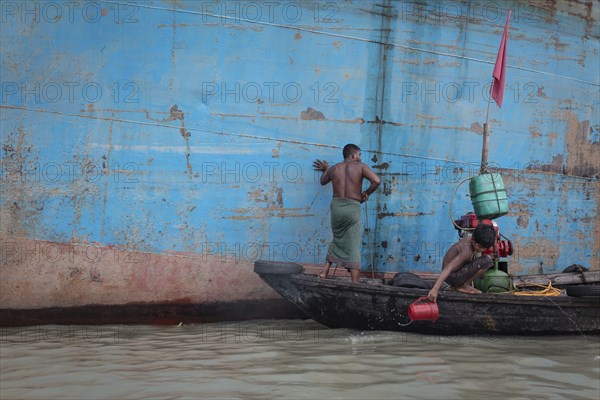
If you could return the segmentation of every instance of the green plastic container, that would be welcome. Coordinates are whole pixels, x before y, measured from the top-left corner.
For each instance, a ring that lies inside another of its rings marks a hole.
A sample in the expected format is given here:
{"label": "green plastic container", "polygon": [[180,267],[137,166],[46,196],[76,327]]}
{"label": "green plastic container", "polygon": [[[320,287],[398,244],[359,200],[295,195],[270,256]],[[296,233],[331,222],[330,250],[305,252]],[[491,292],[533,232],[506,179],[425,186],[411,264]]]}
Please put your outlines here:
{"label": "green plastic container", "polygon": [[493,219],[507,214],[509,210],[509,205],[504,184],[499,173],[484,173],[470,179],[469,188],[472,204],[476,215],[478,219]]}
{"label": "green plastic container", "polygon": [[508,274],[498,269],[497,264],[492,268],[491,268],[484,273],[483,277],[474,281],[474,286],[478,289],[485,293],[491,292],[494,293],[498,293],[511,291],[513,287],[512,280]]}

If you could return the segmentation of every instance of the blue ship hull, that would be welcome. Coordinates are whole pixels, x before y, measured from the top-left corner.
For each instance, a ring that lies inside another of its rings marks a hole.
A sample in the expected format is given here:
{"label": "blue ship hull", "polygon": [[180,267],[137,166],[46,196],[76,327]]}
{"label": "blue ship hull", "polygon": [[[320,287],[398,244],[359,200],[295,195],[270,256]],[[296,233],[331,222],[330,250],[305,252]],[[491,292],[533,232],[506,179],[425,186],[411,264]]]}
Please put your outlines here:
{"label": "blue ship hull", "polygon": [[600,268],[600,219],[599,4],[595,1],[520,2],[288,1],[174,1],[2,2],[2,49],[1,160],[2,165],[0,303],[9,310],[139,303],[234,304],[246,301],[271,301],[279,297],[252,273],[253,262],[261,258],[311,264],[323,263],[330,238],[329,202],[332,188],[320,186],[311,162],[316,158],[341,162],[341,149],[347,142],[361,146],[364,161],[383,179],[380,189],[364,205],[363,270],[439,272],[443,254],[458,238],[450,220],[473,209],[464,190],[459,190],[450,209],[451,193],[459,182],[478,173],[493,68],[509,8],[513,11],[509,31],[506,87],[502,109],[492,101],[489,110],[491,168],[502,175],[510,203],[510,213],[497,220],[501,231],[516,247],[508,268],[515,274],[559,272],[573,263]]}

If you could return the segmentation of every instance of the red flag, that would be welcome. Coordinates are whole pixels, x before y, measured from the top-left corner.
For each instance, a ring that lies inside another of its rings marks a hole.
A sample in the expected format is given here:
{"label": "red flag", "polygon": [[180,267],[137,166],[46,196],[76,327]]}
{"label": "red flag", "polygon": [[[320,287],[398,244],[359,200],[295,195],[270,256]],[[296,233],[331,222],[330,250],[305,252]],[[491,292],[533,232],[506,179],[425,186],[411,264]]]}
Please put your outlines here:
{"label": "red flag", "polygon": [[504,30],[493,73],[493,84],[491,90],[491,97],[495,100],[500,108],[502,104],[505,84],[505,79],[507,40],[508,28],[512,10],[509,10]]}

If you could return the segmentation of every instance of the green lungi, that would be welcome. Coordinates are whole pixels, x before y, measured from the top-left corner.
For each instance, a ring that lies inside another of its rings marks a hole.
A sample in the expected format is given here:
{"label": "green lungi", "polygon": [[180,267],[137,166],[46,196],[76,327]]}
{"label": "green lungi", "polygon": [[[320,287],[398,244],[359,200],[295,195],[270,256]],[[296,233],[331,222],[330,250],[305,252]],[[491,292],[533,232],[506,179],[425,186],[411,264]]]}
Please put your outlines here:
{"label": "green lungi", "polygon": [[333,198],[330,205],[331,215],[331,227],[333,235],[333,240],[329,247],[327,257],[327,261],[340,265],[348,269],[360,269],[360,255],[362,232],[362,222],[360,212],[360,202],[350,199]]}

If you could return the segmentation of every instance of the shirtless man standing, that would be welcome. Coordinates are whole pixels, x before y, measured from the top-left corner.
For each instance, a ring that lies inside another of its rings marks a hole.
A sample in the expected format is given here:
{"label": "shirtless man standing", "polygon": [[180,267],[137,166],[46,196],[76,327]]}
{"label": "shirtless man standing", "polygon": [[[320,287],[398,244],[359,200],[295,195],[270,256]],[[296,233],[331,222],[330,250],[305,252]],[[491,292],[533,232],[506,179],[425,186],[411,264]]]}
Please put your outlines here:
{"label": "shirtless man standing", "polygon": [[[333,235],[333,240],[329,247],[324,270],[318,277],[326,278],[332,264],[337,264],[350,270],[352,282],[358,282],[360,271],[360,251],[362,236],[362,223],[360,209],[360,203],[365,202],[380,184],[380,178],[365,164],[361,160],[361,152],[359,147],[353,144],[347,144],[343,149],[344,161],[331,167],[326,161],[316,159],[313,165],[315,169],[324,172],[320,179],[321,186],[331,182],[333,187],[333,198],[330,205],[331,213],[331,227]],[[363,178],[369,180],[371,184],[367,190],[362,191]]]}

